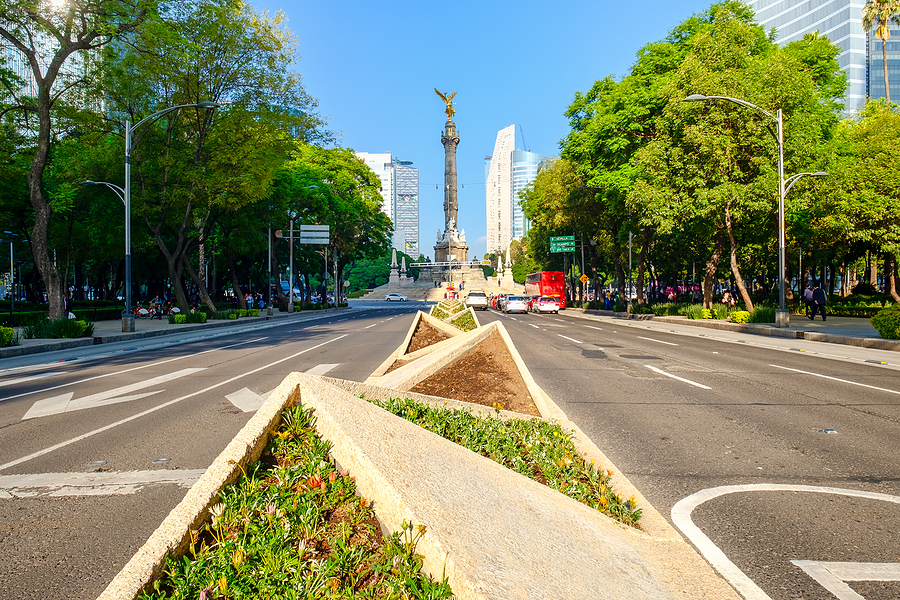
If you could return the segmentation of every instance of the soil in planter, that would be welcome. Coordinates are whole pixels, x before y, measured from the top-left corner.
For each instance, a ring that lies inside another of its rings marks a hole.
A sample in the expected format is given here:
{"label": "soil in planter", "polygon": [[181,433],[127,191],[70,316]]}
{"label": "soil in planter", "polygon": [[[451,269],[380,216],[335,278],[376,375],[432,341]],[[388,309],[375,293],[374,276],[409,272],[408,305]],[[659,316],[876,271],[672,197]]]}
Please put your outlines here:
{"label": "soil in planter", "polygon": [[417,384],[409,391],[495,407],[498,403],[503,409],[530,415],[541,416],[527,390],[525,383],[499,333],[494,332],[487,339],[466,355],[437,373]]}
{"label": "soil in planter", "polygon": [[406,352],[411,353],[449,338],[450,337],[429,324],[422,318],[417,326]]}

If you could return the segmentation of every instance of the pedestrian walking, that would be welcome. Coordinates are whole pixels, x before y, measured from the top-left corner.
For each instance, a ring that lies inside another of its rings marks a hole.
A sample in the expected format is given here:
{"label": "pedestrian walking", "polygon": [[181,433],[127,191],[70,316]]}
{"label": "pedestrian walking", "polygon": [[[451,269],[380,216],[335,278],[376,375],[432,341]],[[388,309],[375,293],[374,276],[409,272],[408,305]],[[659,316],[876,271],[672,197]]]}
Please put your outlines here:
{"label": "pedestrian walking", "polygon": [[821,312],[822,320],[826,322],[826,308],[827,296],[824,289],[816,282],[813,292],[813,299],[814,303],[812,309],[812,313],[809,319],[813,320],[818,312]]}
{"label": "pedestrian walking", "polygon": [[811,312],[812,306],[814,302],[813,295],[813,291],[808,282],[804,290],[803,294],[805,307],[805,313],[808,318]]}

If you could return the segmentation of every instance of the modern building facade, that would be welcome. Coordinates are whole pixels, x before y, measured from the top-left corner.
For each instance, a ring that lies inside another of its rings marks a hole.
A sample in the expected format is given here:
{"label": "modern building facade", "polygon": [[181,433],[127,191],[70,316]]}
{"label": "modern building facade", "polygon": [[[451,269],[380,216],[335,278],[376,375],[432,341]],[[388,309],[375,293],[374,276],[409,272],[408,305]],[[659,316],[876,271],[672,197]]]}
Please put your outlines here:
{"label": "modern building facade", "polygon": [[412,166],[412,161],[401,161],[394,158],[393,163],[393,171],[394,191],[393,202],[394,226],[393,247],[416,259],[420,256],[419,237],[419,177],[418,170]]}
{"label": "modern building facade", "polygon": [[527,233],[528,225],[519,201],[519,192],[534,180],[540,167],[549,157],[518,148],[514,124],[498,131],[493,154],[485,157],[486,189],[486,219],[487,227],[486,252],[504,252],[512,239],[520,239]]}
{"label": "modern building facade", "polygon": [[[885,96],[884,77],[881,40],[871,32],[866,32],[862,26],[862,11],[866,1],[856,0],[748,0],[748,4],[755,10],[757,22],[767,29],[775,28],[777,43],[782,46],[794,41],[802,40],[805,35],[816,32],[827,38],[840,48],[839,63],[848,76],[849,87],[846,94],[845,105],[848,114],[853,115],[862,109],[867,98],[880,98]],[[892,37],[887,44],[888,69],[892,99],[900,99],[900,30],[891,29]]]}
{"label": "modern building facade", "polygon": [[419,185],[418,170],[412,167],[412,161],[401,161],[392,156],[392,152],[380,153],[355,152],[356,156],[360,159],[376,173],[381,181],[382,211],[390,218],[394,228],[392,247],[415,258],[419,257]]}

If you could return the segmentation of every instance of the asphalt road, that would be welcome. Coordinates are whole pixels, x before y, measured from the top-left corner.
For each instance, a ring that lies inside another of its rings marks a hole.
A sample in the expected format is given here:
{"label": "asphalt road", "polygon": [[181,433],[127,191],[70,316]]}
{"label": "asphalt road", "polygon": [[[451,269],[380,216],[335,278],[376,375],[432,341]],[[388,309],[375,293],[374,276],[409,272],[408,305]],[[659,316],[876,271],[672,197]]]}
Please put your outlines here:
{"label": "asphalt road", "polygon": [[900,436],[900,373],[896,368],[810,355],[784,341],[783,351],[693,335],[678,335],[613,319],[589,320],[563,315],[504,315],[494,312],[478,314],[483,323],[501,318],[536,381],[663,515],[678,526],[745,597],[757,600],[859,600],[900,599]]}
{"label": "asphalt road", "polygon": [[219,329],[5,360],[0,371],[0,556],[0,599],[50,598],[87,599],[96,597],[251,416],[256,407],[292,371],[308,371],[351,380],[363,380],[403,341],[417,303],[373,303],[307,321],[291,318]]}

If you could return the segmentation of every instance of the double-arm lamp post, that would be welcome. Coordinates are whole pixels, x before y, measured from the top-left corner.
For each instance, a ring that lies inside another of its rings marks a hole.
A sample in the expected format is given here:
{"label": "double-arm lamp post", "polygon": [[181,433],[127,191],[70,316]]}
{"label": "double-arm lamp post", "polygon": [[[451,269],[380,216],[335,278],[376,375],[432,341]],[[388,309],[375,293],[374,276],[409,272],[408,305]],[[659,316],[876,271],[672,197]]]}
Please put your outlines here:
{"label": "double-arm lamp post", "polygon": [[131,311],[131,238],[130,205],[131,155],[136,144],[132,139],[132,133],[144,125],[149,124],[169,113],[185,108],[195,108],[214,109],[220,105],[211,101],[204,101],[199,103],[178,105],[155,112],[133,125],[130,120],[126,120],[125,127],[125,185],[124,189],[111,183],[86,181],[84,185],[104,185],[113,190],[124,204],[125,210],[125,306],[122,316],[122,332],[133,332],[135,327],[134,316]]}
{"label": "double-arm lamp post", "polygon": [[778,223],[779,253],[778,258],[779,284],[779,308],[776,315],[776,327],[787,327],[789,323],[789,312],[786,308],[785,296],[786,264],[785,218],[784,209],[786,194],[796,181],[805,176],[827,176],[828,172],[808,172],[798,173],[785,180],[784,172],[783,115],[780,108],[773,114],[747,101],[735,98],[723,96],[708,96],[700,94],[692,94],[682,100],[686,102],[694,102],[710,100],[722,100],[734,103],[754,110],[772,120],[776,123],[776,140],[778,151]]}

